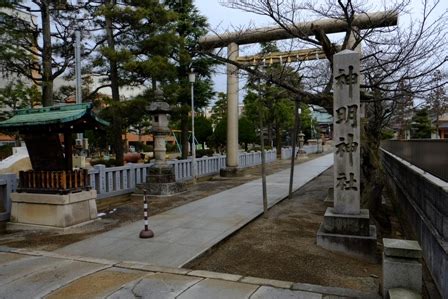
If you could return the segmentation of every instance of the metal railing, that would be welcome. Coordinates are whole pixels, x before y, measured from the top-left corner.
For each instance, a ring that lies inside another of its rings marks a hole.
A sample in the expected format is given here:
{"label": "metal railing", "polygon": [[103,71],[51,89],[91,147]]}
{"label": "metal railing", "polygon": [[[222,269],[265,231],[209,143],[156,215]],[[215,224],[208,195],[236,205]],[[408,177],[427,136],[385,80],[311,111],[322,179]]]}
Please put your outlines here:
{"label": "metal railing", "polygon": [[423,170],[443,180],[448,182],[448,139],[418,139],[414,140],[386,140],[381,143],[381,147],[385,150],[405,160]]}

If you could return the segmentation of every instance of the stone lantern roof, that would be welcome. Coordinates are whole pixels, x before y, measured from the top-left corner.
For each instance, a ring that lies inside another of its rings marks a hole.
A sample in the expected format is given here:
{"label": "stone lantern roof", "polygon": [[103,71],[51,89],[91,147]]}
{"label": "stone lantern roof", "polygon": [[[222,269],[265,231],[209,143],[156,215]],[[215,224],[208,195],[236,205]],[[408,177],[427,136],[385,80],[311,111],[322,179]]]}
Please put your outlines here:
{"label": "stone lantern roof", "polygon": [[158,89],[157,89],[154,94],[155,98],[155,101],[150,104],[150,105],[146,107],[146,109],[149,113],[150,114],[169,114],[171,110],[170,105],[166,102],[162,91]]}

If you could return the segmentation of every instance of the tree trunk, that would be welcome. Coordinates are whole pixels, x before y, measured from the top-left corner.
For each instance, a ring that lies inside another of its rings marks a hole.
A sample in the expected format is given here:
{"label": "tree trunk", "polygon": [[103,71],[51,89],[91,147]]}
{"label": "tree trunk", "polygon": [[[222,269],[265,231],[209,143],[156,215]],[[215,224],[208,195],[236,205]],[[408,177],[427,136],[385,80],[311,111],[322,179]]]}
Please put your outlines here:
{"label": "tree trunk", "polygon": [[273,142],[272,129],[272,125],[270,124],[269,123],[267,127],[268,131],[268,142],[270,147],[272,148]]}
{"label": "tree trunk", "polygon": [[382,193],[385,187],[385,176],[382,170],[380,154],[381,127],[375,125],[373,121],[362,126],[361,141],[361,204],[363,208],[368,208],[375,219],[383,228],[387,228],[391,225],[388,217],[383,208],[382,201]]}
{"label": "tree trunk", "polygon": [[279,126],[277,126],[276,129],[276,147],[277,157],[281,157],[282,140],[281,135],[281,130]]}
{"label": "tree trunk", "polygon": [[42,30],[43,40],[42,63],[42,106],[53,106],[53,89],[52,66],[52,50],[50,20],[50,5],[49,1],[42,1],[41,6],[41,12]]}
{"label": "tree trunk", "polygon": [[187,159],[189,152],[189,147],[188,128],[189,124],[188,119],[189,118],[184,115],[182,115],[181,118],[181,137],[182,155],[182,159]]}
{"label": "tree trunk", "polygon": [[[112,133],[114,141],[113,145],[116,156],[116,161],[118,166],[124,164],[123,158],[124,154],[122,136],[122,121],[119,115],[119,111],[115,111],[114,116],[114,120],[112,124]],[[111,84],[112,96],[112,100],[117,103],[120,101],[119,89],[118,76],[118,67],[117,63],[115,59],[109,58],[110,72],[109,77]],[[110,16],[106,15],[105,20],[105,27],[107,38],[107,43],[110,50],[115,51],[115,42],[113,34],[113,22]],[[115,0],[109,0],[108,4],[112,6],[116,4]]]}
{"label": "tree trunk", "polygon": [[440,139],[439,128],[439,114],[440,114],[438,110],[436,113],[436,137],[437,135],[436,139]]}
{"label": "tree trunk", "polygon": [[263,205],[264,217],[267,217],[268,204],[267,203],[267,186],[266,181],[265,160],[265,152],[264,141],[264,137],[262,133],[263,127],[263,120],[262,116],[261,109],[259,109],[259,123],[260,135],[261,155],[261,165],[262,185],[262,193]]}

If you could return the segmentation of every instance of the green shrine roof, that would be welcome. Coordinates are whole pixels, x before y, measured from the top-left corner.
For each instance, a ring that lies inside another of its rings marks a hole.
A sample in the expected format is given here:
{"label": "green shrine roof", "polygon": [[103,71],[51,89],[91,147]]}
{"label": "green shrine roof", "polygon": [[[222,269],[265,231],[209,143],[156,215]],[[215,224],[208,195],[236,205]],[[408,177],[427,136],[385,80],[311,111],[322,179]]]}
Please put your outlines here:
{"label": "green shrine roof", "polygon": [[27,109],[18,110],[13,117],[0,123],[0,129],[17,129],[27,127],[36,127],[46,125],[62,125],[72,123],[82,119],[84,119],[98,123],[98,125],[108,126],[109,123],[97,117],[92,110],[92,103],[84,103],[82,104],[74,104],[59,106],[55,106],[39,108]]}
{"label": "green shrine roof", "polygon": [[310,104],[312,105],[308,105],[312,108],[312,117],[320,124],[325,124],[329,125],[333,123],[333,117],[332,115],[328,113],[326,109],[320,106]]}

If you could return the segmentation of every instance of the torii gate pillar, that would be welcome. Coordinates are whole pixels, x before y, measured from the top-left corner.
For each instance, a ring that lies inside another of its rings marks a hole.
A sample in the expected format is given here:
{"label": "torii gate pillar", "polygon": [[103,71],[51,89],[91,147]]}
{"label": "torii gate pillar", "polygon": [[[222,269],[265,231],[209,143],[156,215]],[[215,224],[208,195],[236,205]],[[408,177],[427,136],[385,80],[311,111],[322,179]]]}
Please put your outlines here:
{"label": "torii gate pillar", "polygon": [[[220,175],[226,177],[237,175],[238,165],[238,120],[239,116],[238,111],[239,86],[238,77],[238,68],[232,64],[227,64],[227,149],[226,168],[220,170]],[[227,56],[229,60],[236,61],[239,55],[239,45],[233,42],[227,45]]]}

